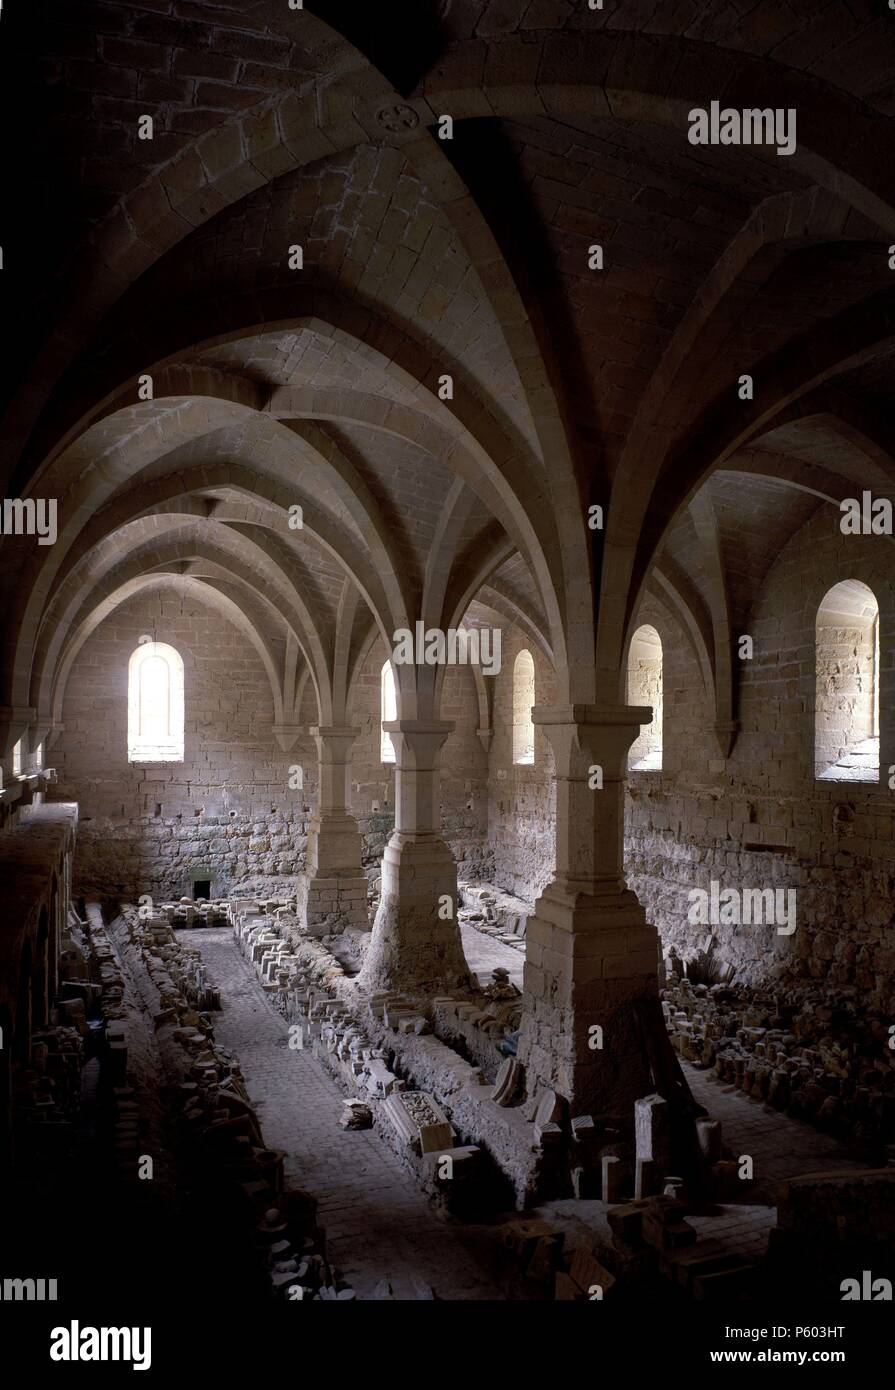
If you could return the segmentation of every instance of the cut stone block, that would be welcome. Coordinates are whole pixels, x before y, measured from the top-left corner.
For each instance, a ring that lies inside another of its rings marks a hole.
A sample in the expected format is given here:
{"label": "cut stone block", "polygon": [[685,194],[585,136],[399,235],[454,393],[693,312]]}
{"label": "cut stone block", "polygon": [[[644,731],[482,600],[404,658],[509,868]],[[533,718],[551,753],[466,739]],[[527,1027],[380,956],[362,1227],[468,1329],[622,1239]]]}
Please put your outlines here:
{"label": "cut stone block", "polygon": [[555,1274],[554,1295],[555,1301],[585,1301],[587,1296],[574,1280],[566,1273],[559,1271]]}
{"label": "cut stone block", "polygon": [[548,1124],[561,1125],[565,1116],[566,1108],[565,1099],[552,1090],[544,1090],[540,1096],[534,1118],[535,1124],[542,1127]]}
{"label": "cut stone block", "polygon": [[562,1140],[562,1131],[559,1125],[554,1123],[547,1123],[543,1125],[535,1125],[535,1141],[545,1147],[551,1147],[559,1145]]}
{"label": "cut stone block", "polygon": [[705,1117],[701,1117],[696,1120],[697,1137],[701,1151],[709,1165],[719,1161],[721,1157],[722,1141],[721,1122]]}
{"label": "cut stone block", "polygon": [[618,1203],[624,1201],[626,1194],[624,1190],[625,1165],[619,1157],[614,1155],[604,1155],[602,1159],[602,1181],[603,1201],[610,1203]]}
{"label": "cut stone block", "polygon": [[524,1072],[522,1066],[516,1059],[508,1058],[502,1063],[497,1075],[491,1098],[499,1105],[503,1107],[510,1106],[519,1095],[524,1078]]}
{"label": "cut stone block", "polygon": [[454,1132],[446,1117],[429,1094],[421,1091],[393,1091],[384,1104],[383,1110],[390,1120],[399,1136],[405,1144],[416,1147],[421,1154],[443,1151],[452,1147]]}
{"label": "cut stone block", "polygon": [[655,1160],[638,1157],[636,1161],[635,1174],[635,1199],[638,1200],[655,1195],[658,1191],[659,1173]]}
{"label": "cut stone block", "polygon": [[654,1094],[635,1101],[635,1136],[636,1158],[655,1161],[661,1171],[667,1170],[670,1157],[669,1118],[669,1106],[662,1096]]}
{"label": "cut stone block", "polygon": [[572,1279],[588,1298],[592,1297],[594,1292],[598,1287],[601,1291],[604,1299],[616,1283],[615,1277],[587,1250],[582,1248],[574,1252],[570,1267],[570,1274]]}

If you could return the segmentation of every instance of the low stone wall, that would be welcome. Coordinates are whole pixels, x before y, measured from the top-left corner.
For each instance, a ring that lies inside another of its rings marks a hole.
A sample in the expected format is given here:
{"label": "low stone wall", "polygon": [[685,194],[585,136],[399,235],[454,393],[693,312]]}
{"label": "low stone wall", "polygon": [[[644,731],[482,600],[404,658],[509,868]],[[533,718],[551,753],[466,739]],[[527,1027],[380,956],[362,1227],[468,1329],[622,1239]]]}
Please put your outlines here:
{"label": "low stone wall", "polygon": [[[890,799],[866,788],[826,789],[813,797],[759,798],[707,790],[704,796],[682,796],[657,781],[648,787],[646,773],[632,784],[626,815],[625,860],[628,880],[662,938],[664,951],[674,948],[686,960],[711,937],[719,961],[734,966],[737,981],[753,985],[772,978],[814,980],[859,988],[873,1008],[895,999],[895,917],[890,884],[895,865],[895,816]],[[688,922],[691,889],[709,890],[713,879],[723,888],[795,891],[795,932],[780,935],[775,926],[728,922],[699,925]]]}
{"label": "low stone wall", "polygon": [[117,897],[133,900],[147,892],[157,899],[183,896],[195,878],[211,879],[213,896],[228,896],[235,890],[260,894],[297,891],[298,875],[304,865],[309,815],[298,809],[261,819],[242,812],[165,818],[145,817],[133,820],[94,819],[83,822],[75,862],[75,894]]}
{"label": "low stone wall", "polygon": [[367,903],[368,887],[366,878],[339,878],[311,877],[302,873],[299,878],[297,898],[297,915],[311,935],[322,937],[339,933],[348,928],[363,930],[370,927]]}

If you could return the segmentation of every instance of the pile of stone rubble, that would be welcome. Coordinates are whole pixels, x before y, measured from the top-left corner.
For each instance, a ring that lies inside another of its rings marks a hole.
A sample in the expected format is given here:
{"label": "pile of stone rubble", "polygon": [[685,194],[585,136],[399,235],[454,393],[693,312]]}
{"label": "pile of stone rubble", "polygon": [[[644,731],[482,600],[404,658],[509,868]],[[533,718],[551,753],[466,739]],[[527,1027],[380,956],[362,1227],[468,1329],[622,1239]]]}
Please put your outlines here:
{"label": "pile of stone rubble", "polygon": [[168,902],[155,905],[154,913],[163,918],[176,929],[191,927],[199,928],[227,925],[229,904],[227,900],[213,900],[195,899],[185,896],[175,902]]}
{"label": "pile of stone rubble", "polygon": [[84,1034],[87,1030],[83,1027],[51,1026],[33,1033],[30,1063],[17,1071],[13,1101],[17,1128],[17,1142],[19,1149],[30,1153],[29,1130],[35,1145],[46,1151],[51,1137],[60,1145],[67,1146],[72,1137],[72,1126],[80,1108],[81,1072],[85,1057]]}
{"label": "pile of stone rubble", "polygon": [[[565,1218],[555,1222],[538,1217],[512,1223],[504,1230],[504,1241],[524,1282],[542,1285],[547,1295],[563,1301],[617,1299],[629,1291],[641,1299],[645,1289],[669,1279],[696,1300],[739,1298],[754,1288],[758,1267],[711,1237],[705,1238],[685,1217],[703,1205],[703,1197],[695,1197],[684,1178],[671,1171],[673,1147],[670,1104],[656,1093],[634,1103],[634,1144],[609,1117],[581,1116],[569,1120],[565,1101],[549,1090],[523,1107],[534,1115],[535,1134],[559,1157],[571,1131],[573,1157],[572,1184],[575,1201],[549,1202],[542,1211]],[[720,1122],[706,1118],[697,1121],[697,1140],[707,1172],[713,1174],[724,1165],[735,1173],[736,1165],[722,1158]],[[507,1081],[515,1063],[507,1061]]]}
{"label": "pile of stone rubble", "polygon": [[522,999],[520,991],[512,985],[505,970],[499,968],[492,972],[492,982],[483,990],[483,997],[473,1001],[445,996],[434,1001],[435,1030],[439,1037],[457,1047],[477,1064],[489,1080],[494,1080],[505,1058],[515,1050],[521,1025]]}
{"label": "pile of stone rubble", "polygon": [[855,989],[824,989],[812,984],[782,987],[776,992],[742,986],[696,984],[670,975],[662,1004],[673,1045],[683,1059],[701,1068],[714,1067],[720,1078],[788,1115],[818,1125],[861,1152],[883,1156],[881,1152],[895,1140],[895,1053],[890,1046],[889,1019],[864,1013]]}
{"label": "pile of stone rubble", "polygon": [[346,972],[327,948],[303,933],[292,903],[245,899],[231,902],[229,917],[238,946],[258,975],[262,987],[275,1007],[289,1020],[293,1018],[296,991],[305,991],[312,979],[327,985],[346,978]]}
{"label": "pile of stone rubble", "polygon": [[[176,1118],[179,1182],[215,1223],[225,1214],[263,1269],[272,1297],[289,1300],[338,1299],[345,1302],[355,1296],[325,1259],[325,1239],[316,1222],[316,1202],[306,1193],[286,1187],[283,1171],[284,1153],[267,1147],[237,1059],[215,1041],[210,1007],[219,1007],[218,991],[207,978],[199,951],[176,940],[177,916],[171,922],[159,912],[144,918],[136,908],[122,907],[121,919],[126,935],[121,942],[152,1016],[163,1065],[165,1084]],[[120,1104],[134,1106],[134,1096],[121,1088]]]}
{"label": "pile of stone rubble", "polygon": [[670,1192],[614,1205],[593,1222],[594,1229],[588,1230],[586,1221],[575,1222],[570,1232],[568,1223],[535,1216],[508,1224],[503,1230],[503,1244],[524,1286],[536,1285],[542,1295],[560,1301],[636,1301],[641,1306],[645,1294],[667,1299],[667,1280],[696,1301],[727,1303],[745,1300],[758,1291],[762,1268],[712,1238],[703,1238],[686,1218],[687,1206]]}
{"label": "pile of stone rubble", "polygon": [[275,918],[260,910],[260,904],[242,902],[231,909],[235,937],[273,1003],[291,1025],[291,1045],[309,1050],[348,1092],[343,1128],[375,1127],[439,1205],[454,1212],[479,1205],[488,1196],[488,1182],[483,1180],[483,1153],[475,1146],[458,1143],[453,1127],[432,1092],[413,1087],[394,1070],[394,1050],[385,1045],[389,1031],[406,1039],[424,1037],[441,1063],[462,1071],[462,1080],[481,1079],[480,1073],[431,1036],[431,1024],[416,1002],[394,991],[374,994],[362,1002],[369,1016],[365,1024],[338,994],[339,985],[348,981],[343,970],[322,942],[299,936],[297,921],[285,914]]}
{"label": "pile of stone rubble", "polygon": [[468,923],[480,931],[524,953],[527,920],[532,911],[532,906],[523,900],[492,886],[475,883],[459,883],[458,887],[459,895],[458,917],[460,921]]}

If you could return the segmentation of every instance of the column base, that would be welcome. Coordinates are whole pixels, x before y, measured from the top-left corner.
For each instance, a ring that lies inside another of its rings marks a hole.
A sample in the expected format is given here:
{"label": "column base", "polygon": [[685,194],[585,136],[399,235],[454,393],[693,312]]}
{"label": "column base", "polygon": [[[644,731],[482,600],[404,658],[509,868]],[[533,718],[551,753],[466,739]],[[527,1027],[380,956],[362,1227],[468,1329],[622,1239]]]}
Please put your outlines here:
{"label": "column base", "polygon": [[348,927],[367,929],[369,925],[367,910],[368,885],[365,876],[352,876],[326,877],[303,873],[299,875],[296,910],[303,931],[309,935],[319,937],[338,934]]}
{"label": "column base", "polygon": [[527,1092],[531,1096],[546,1086],[568,1098],[572,1115],[592,1113],[611,1114],[633,1124],[633,1102],[654,1090],[649,1064],[634,1006],[637,1001],[658,997],[659,938],[632,891],[612,885],[604,892],[577,892],[573,883],[554,882],[539,899],[527,925],[523,1015],[518,1057],[525,1067]]}
{"label": "column base", "polygon": [[362,841],[356,820],[346,813],[325,812],[316,814],[309,821],[306,857],[307,873],[313,877],[356,877],[362,874]]}
{"label": "column base", "polygon": [[[415,837],[395,831],[387,843],[382,863],[382,896],[373,929],[373,935],[358,982],[369,992],[390,989],[424,995],[470,986],[471,978],[463,950],[457,918],[457,890],[456,867],[446,843],[437,835]],[[443,899],[450,899],[451,915],[447,919],[439,915]]]}

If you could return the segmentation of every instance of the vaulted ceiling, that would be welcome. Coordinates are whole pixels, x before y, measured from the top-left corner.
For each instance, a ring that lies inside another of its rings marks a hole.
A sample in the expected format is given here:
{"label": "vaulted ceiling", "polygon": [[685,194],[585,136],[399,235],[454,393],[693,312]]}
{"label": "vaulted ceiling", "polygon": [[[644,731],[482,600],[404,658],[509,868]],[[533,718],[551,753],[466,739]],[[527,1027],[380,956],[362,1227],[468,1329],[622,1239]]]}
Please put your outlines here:
{"label": "vaulted ceiling", "polygon": [[[59,499],[59,541],[49,548],[15,536],[0,542],[7,739],[58,720],[70,663],[96,622],[143,583],[181,584],[235,606],[266,653],[284,723],[309,675],[324,719],[337,718],[369,641],[422,618],[445,627],[470,611],[520,623],[555,661],[567,697],[592,700],[602,677],[617,682],[641,596],[670,587],[706,640],[707,664],[750,610],[778,551],[799,529],[863,487],[891,495],[894,469],[887,410],[895,348],[889,244],[895,237],[889,171],[895,164],[895,17],[873,4],[611,4],[596,12],[583,0],[395,0],[384,7],[311,0],[295,11],[280,0],[7,0],[1,23],[8,205],[2,239],[9,365],[3,375],[5,494]],[[790,158],[762,148],[689,145],[687,111],[710,101],[796,109],[799,147]],[[604,530],[587,527],[591,506],[604,508]],[[422,693],[401,691],[408,714]]]}

